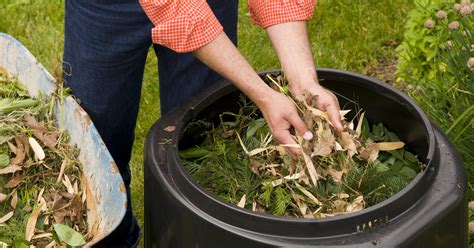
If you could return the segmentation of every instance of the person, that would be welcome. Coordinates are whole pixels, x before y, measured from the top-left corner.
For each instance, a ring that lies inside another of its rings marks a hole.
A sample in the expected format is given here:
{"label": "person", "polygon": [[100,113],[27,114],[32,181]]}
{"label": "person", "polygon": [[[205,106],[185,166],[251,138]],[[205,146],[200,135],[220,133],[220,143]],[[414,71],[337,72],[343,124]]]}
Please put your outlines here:
{"label": "person", "polygon": [[[93,121],[107,147],[118,166],[126,186],[128,202],[130,204],[130,174],[129,165],[139,104],[144,67],[149,47],[153,46],[158,59],[161,114],[165,114],[215,83],[224,77],[231,81],[256,104],[263,114],[275,139],[281,143],[296,143],[289,130],[293,128],[306,139],[312,139],[313,135],[307,127],[288,98],[266,85],[236,48],[237,40],[237,26],[238,0],[93,0],[65,0],[64,81]],[[291,91],[299,97],[305,91],[318,96],[317,107],[329,113],[332,122],[337,129],[342,129],[337,98],[330,92],[319,85],[307,34],[307,21],[312,17],[316,0],[248,0],[248,6],[253,22],[267,31],[288,80]],[[120,226],[110,235],[95,247],[136,247],[140,239],[141,231],[131,211],[132,207],[128,203],[127,212]]]}

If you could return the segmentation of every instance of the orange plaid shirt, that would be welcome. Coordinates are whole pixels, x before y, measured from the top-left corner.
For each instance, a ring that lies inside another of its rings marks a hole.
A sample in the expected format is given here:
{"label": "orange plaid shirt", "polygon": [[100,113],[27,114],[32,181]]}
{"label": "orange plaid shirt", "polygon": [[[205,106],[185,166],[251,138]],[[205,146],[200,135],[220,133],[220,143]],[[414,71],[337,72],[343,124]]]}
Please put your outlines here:
{"label": "orange plaid shirt", "polygon": [[[159,44],[169,48],[177,52],[190,52],[196,50],[210,42],[223,31],[223,27],[214,15],[206,0],[139,0],[140,3],[147,15],[153,23],[155,27],[151,30],[153,43]],[[312,17],[316,0],[248,0],[248,6],[250,14],[254,23],[264,28],[285,22],[294,21],[308,20]]]}

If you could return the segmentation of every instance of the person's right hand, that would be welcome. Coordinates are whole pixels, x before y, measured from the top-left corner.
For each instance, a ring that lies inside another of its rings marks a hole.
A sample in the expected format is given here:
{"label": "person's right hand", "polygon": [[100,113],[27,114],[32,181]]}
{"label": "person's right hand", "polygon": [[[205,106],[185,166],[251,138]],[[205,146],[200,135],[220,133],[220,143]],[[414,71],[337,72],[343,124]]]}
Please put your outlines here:
{"label": "person's right hand", "polygon": [[[313,137],[312,133],[298,114],[297,110],[292,101],[287,96],[272,90],[265,96],[257,101],[257,105],[263,114],[263,115],[266,120],[275,140],[282,144],[297,144],[296,140],[292,136],[290,130],[292,126],[298,134],[307,140],[311,140]],[[295,155],[298,151],[290,148],[289,151]]]}

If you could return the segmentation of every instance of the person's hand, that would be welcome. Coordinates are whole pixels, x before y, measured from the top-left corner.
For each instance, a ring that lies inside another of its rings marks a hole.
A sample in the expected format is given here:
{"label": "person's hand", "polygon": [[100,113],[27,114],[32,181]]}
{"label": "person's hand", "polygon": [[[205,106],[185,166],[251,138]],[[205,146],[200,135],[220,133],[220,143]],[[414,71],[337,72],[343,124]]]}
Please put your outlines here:
{"label": "person's hand", "polygon": [[[292,101],[287,96],[272,90],[266,96],[264,100],[259,102],[258,106],[267,122],[275,140],[281,144],[296,144],[296,141],[289,130],[293,127],[298,134],[307,140],[311,140],[313,137],[312,133],[298,114],[297,110]],[[297,149],[287,148],[294,156],[298,153]]]}
{"label": "person's hand", "polygon": [[290,83],[290,89],[293,94],[296,97],[300,99],[302,98],[305,91],[309,92],[313,96],[318,96],[315,107],[322,111],[327,112],[331,121],[333,125],[337,130],[342,131],[343,127],[341,122],[340,109],[339,103],[337,97],[331,92],[323,87],[318,83],[311,80],[306,82]]}

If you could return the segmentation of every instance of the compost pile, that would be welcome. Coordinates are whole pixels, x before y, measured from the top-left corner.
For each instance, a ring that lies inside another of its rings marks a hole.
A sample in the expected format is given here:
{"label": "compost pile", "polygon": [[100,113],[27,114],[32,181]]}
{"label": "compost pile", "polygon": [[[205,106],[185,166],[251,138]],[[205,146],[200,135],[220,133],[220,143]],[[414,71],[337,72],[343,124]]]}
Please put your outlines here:
{"label": "compost pile", "polygon": [[[384,201],[405,187],[425,167],[414,155],[405,149],[405,144],[393,133],[380,124],[370,125],[360,108],[353,119],[349,120],[343,117],[350,111],[342,110],[344,131],[340,132],[335,129],[330,122],[327,114],[314,107],[317,96],[306,95],[301,101],[291,97],[302,117],[314,135],[313,140],[307,141],[295,133],[295,140],[300,144],[294,145],[277,144],[273,139],[267,124],[255,105],[244,96],[240,97],[240,111],[222,113],[218,125],[202,120],[196,120],[188,124],[185,131],[198,128],[209,130],[202,133],[204,140],[200,145],[180,152],[185,167],[192,177],[204,188],[228,202],[253,211],[269,213],[279,216],[314,218],[340,215],[357,211]],[[285,79],[281,76],[266,75],[266,79],[274,88],[290,97],[290,93]],[[290,156],[287,151],[289,147],[300,150],[300,157]]]}
{"label": "compost pile", "polygon": [[86,214],[86,191],[83,187],[85,181],[81,176],[81,164],[77,161],[78,149],[68,144],[68,136],[66,132],[58,129],[52,116],[54,100],[63,96],[57,95],[50,101],[30,98],[25,87],[9,77],[4,73],[0,72],[0,222],[0,246],[11,245],[18,247],[27,247],[31,245],[39,247],[61,246],[65,244],[76,246],[82,245],[91,238],[87,233],[88,229]]}

